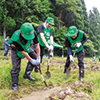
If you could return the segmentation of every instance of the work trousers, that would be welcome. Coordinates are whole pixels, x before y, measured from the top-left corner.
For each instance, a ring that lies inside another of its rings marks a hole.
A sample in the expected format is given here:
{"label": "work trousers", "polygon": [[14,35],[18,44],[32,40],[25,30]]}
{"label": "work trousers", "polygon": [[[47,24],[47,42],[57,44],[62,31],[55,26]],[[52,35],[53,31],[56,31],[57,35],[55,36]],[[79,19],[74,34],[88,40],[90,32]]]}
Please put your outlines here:
{"label": "work trousers", "polygon": [[[14,77],[18,77],[19,75],[20,70],[21,60],[23,58],[18,57],[17,54],[16,50],[15,50],[11,48],[11,57],[12,63],[11,76]],[[31,52],[29,54],[30,57],[34,59],[37,59],[37,56],[35,52],[33,52],[35,51],[31,49]],[[32,67],[36,67],[36,66],[31,64]],[[29,61],[27,64],[30,63]]]}
{"label": "work trousers", "polygon": [[45,52],[45,47],[44,47],[40,45],[40,49],[41,53],[40,51],[41,63],[42,63],[43,56]]}
{"label": "work trousers", "polygon": [[4,56],[7,56],[9,50],[9,46],[7,45],[4,46],[5,48]]}
{"label": "work trousers", "polygon": [[[83,62],[84,56],[84,50],[83,48],[80,52],[76,53],[78,60],[79,71],[80,70],[84,70],[84,60]],[[68,54],[67,59],[65,65],[65,69],[67,67],[68,68],[70,64],[70,59]],[[73,54],[72,53],[72,55],[73,55]]]}

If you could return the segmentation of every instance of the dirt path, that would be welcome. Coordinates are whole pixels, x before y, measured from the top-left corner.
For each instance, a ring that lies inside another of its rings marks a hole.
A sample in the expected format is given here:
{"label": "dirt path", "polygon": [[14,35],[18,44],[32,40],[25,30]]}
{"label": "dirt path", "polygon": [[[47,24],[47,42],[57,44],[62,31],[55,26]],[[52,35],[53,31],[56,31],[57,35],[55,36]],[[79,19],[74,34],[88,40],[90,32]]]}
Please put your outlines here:
{"label": "dirt path", "polygon": [[58,89],[58,87],[54,87],[53,89],[48,89],[44,91],[43,89],[43,91],[33,92],[28,96],[24,98],[19,99],[22,100],[47,100],[47,99],[50,95],[55,89]]}

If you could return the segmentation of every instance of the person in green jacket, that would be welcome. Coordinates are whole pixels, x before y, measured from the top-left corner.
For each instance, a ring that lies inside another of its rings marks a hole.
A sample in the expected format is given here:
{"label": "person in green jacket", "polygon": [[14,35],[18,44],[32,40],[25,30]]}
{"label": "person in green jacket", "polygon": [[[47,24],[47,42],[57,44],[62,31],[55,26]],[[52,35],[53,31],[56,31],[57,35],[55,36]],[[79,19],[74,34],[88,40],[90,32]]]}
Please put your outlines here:
{"label": "person in green jacket", "polygon": [[[40,46],[41,54],[40,52],[41,60],[42,63],[42,59],[45,52],[45,48],[47,48],[50,52],[51,50],[51,53],[53,53],[52,50],[53,52],[53,37],[52,30],[51,26],[54,25],[54,19],[52,17],[48,17],[43,24],[40,24],[37,29],[38,38]],[[48,44],[48,40],[50,40],[50,45]],[[52,55],[53,55],[54,54],[52,54]]]}
{"label": "person in green jacket", "polygon": [[65,45],[67,48],[68,54],[67,59],[65,65],[64,73],[66,73],[66,71],[70,64],[70,62],[73,62],[74,60],[73,54],[75,50],[76,47],[77,49],[76,53],[77,55],[78,60],[79,72],[79,79],[81,82],[83,77],[84,79],[84,61],[83,63],[84,56],[84,52],[83,45],[87,40],[87,38],[84,32],[80,30],[78,30],[76,26],[70,26],[68,29],[68,33],[65,37]]}
{"label": "person in green jacket", "polygon": [[[18,78],[20,70],[21,60],[21,59],[26,57],[28,61],[25,73],[23,77],[23,78],[28,79],[32,81],[35,81],[35,79],[31,77],[31,73],[33,69],[33,68],[37,67],[40,63],[40,49],[39,42],[37,36],[37,34],[34,29],[32,25],[33,24],[31,24],[27,22],[23,24],[22,24],[20,29],[14,32],[11,38],[8,42],[10,44],[11,50],[11,54],[12,64],[13,68],[11,69],[12,85],[12,90],[17,91],[18,87]],[[31,48],[32,40],[34,43],[36,48],[36,52]]]}
{"label": "person in green jacket", "polygon": [[96,56],[95,55],[92,59],[94,63],[95,62]]}

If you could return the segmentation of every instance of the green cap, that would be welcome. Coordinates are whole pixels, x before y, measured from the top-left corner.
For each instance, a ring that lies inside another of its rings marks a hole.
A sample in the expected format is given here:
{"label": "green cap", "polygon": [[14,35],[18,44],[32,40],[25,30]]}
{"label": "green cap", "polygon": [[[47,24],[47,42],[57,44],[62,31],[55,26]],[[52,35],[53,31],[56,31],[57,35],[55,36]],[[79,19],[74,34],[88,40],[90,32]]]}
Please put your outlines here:
{"label": "green cap", "polygon": [[5,37],[8,38],[9,38],[9,36]]}
{"label": "green cap", "polygon": [[52,25],[54,25],[54,19],[50,17],[49,17],[45,20],[48,22]]}
{"label": "green cap", "polygon": [[35,38],[34,32],[34,28],[33,28],[32,24],[28,23],[25,23],[21,25],[21,30],[23,35],[26,40],[31,40]]}
{"label": "green cap", "polygon": [[70,26],[68,29],[68,36],[75,36],[77,33],[77,27],[75,26]]}

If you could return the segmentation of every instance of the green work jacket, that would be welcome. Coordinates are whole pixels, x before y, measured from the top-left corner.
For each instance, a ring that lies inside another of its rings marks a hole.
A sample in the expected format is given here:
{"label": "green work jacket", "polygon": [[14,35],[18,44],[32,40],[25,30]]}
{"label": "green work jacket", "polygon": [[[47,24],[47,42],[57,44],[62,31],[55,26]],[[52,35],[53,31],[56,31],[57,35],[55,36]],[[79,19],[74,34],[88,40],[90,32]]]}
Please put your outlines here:
{"label": "green work jacket", "polygon": [[[28,40],[26,44],[24,45],[22,44],[19,38],[20,34],[20,30],[16,30],[18,31],[15,31],[11,38],[8,42],[8,43],[13,44],[13,41],[17,42],[20,46],[21,44],[21,46],[28,54],[31,50],[31,48],[30,47],[32,43],[32,40]],[[17,54],[20,58],[24,58],[25,56],[20,52],[16,49]]]}
{"label": "green work jacket", "polygon": [[[44,30],[43,33],[44,31],[44,36],[46,40],[47,44],[49,39],[50,40],[51,31],[51,27],[49,28],[44,28],[46,27],[42,24]],[[39,44],[44,47],[46,47],[40,36],[40,34],[38,34],[38,36]]]}
{"label": "green work jacket", "polygon": [[[66,35],[69,41],[70,41],[71,47],[71,52],[74,53],[75,48],[75,44],[82,41],[83,35],[84,32],[80,30],[79,29],[79,34],[77,38],[76,39],[72,39],[70,36]],[[77,49],[76,53],[80,52],[83,48],[83,45],[82,45]]]}

